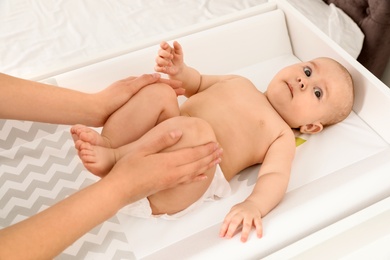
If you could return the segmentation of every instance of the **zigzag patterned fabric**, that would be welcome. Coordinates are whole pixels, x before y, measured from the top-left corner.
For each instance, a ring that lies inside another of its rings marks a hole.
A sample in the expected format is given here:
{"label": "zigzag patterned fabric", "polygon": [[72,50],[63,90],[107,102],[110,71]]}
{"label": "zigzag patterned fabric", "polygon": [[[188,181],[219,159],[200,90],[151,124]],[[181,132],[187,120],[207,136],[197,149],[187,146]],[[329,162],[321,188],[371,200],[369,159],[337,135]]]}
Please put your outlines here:
{"label": "zigzag patterned fabric", "polygon": [[[45,209],[97,180],[96,176],[86,171],[76,153],[72,139],[67,126],[8,120],[0,120],[0,228],[6,227],[29,217]],[[68,248],[55,259],[135,259],[133,252],[129,251],[129,245],[125,234],[122,229],[118,218],[114,216],[85,235]]]}

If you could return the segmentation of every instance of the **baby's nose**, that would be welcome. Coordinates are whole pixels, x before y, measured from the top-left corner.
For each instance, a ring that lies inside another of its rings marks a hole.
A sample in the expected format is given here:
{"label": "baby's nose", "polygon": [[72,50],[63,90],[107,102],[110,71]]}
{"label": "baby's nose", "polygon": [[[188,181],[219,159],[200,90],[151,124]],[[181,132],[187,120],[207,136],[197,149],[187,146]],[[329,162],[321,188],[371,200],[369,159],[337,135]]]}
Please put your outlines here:
{"label": "baby's nose", "polygon": [[306,81],[301,78],[298,78],[298,83],[301,90],[304,90],[307,85],[307,82],[304,82]]}

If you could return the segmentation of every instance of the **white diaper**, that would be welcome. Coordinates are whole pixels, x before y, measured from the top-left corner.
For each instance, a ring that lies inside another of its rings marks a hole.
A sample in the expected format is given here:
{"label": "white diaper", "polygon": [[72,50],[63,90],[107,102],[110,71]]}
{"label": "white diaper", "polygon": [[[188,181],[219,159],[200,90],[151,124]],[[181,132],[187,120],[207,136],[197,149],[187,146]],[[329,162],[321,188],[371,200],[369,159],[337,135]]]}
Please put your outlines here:
{"label": "white diaper", "polygon": [[138,201],[128,205],[121,209],[120,212],[128,215],[142,218],[146,218],[155,217],[167,219],[176,219],[184,215],[198,207],[205,201],[212,201],[228,196],[231,192],[231,188],[229,182],[225,178],[223,173],[219,165],[217,165],[214,177],[208,189],[199,200],[195,202],[187,208],[177,213],[170,215],[165,214],[161,215],[152,215],[152,211],[148,199],[144,198]]}

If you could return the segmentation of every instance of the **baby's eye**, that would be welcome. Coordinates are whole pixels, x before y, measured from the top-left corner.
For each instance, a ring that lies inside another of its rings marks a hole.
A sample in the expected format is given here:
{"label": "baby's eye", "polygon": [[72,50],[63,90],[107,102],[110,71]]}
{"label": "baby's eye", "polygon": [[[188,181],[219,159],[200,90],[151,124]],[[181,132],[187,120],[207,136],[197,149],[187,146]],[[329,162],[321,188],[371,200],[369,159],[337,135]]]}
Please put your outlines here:
{"label": "baby's eye", "polygon": [[314,93],[317,98],[320,99],[321,98],[323,94],[321,89],[317,87],[314,88]]}
{"label": "baby's eye", "polygon": [[308,67],[304,67],[303,70],[306,76],[309,77],[310,77],[312,72],[310,68]]}

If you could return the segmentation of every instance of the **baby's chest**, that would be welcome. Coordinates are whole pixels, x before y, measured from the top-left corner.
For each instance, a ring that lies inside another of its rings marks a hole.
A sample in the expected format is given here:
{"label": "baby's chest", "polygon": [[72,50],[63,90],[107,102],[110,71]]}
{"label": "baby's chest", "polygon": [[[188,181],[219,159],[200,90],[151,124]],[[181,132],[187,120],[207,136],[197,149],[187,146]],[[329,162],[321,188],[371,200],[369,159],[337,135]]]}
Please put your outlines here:
{"label": "baby's chest", "polygon": [[246,152],[240,156],[248,158],[244,160],[248,160],[252,163],[262,163],[265,156],[269,148],[275,140],[279,138],[285,128],[283,124],[280,124],[273,118],[261,116],[256,117],[252,116],[245,119],[241,118],[236,119],[237,124],[235,128],[222,130],[224,134],[227,145],[236,151],[239,150]]}
{"label": "baby's chest", "polygon": [[252,133],[249,138],[245,137],[242,138],[247,138],[251,142],[251,146],[256,150],[262,153],[267,150],[270,145],[279,137],[285,128],[283,124],[278,124],[274,118],[261,116],[261,117],[256,118],[249,124],[251,128],[247,130]]}

